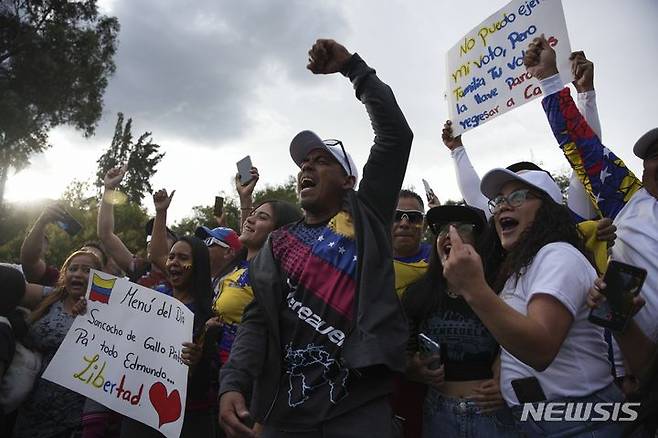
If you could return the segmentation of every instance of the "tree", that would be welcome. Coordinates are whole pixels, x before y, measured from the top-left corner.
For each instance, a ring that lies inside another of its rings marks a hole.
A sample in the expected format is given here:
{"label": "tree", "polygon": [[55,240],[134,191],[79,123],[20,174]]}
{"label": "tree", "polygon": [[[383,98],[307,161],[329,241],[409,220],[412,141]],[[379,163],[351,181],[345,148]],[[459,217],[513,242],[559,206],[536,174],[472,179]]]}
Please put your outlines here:
{"label": "tree", "polygon": [[3,201],[5,185],[11,168],[18,170],[28,165],[30,156],[48,148],[48,130],[63,124],[72,125],[86,136],[92,136],[102,111],[102,97],[110,76],[115,70],[114,59],[119,25],[116,18],[99,15],[95,0],[70,1],[62,0],[1,0],[0,5],[0,205]]}
{"label": "tree", "polygon": [[[293,204],[298,204],[298,200],[296,188],[297,186],[296,177],[290,176],[286,182],[280,185],[271,186],[267,185],[262,189],[255,190],[253,198],[255,206],[266,200],[281,200],[289,202]],[[213,228],[217,227],[217,223],[213,215],[213,206],[210,205],[206,206],[197,206],[193,207],[193,214],[181,220],[171,228],[178,235],[193,234],[196,227],[203,225]],[[240,210],[237,202],[233,197],[224,196],[224,211],[226,225],[240,233]]]}
{"label": "tree", "polygon": [[123,125],[124,117],[122,113],[118,113],[118,117],[112,142],[109,148],[98,160],[98,167],[96,184],[100,189],[103,185],[103,178],[109,169],[122,165],[127,164],[128,172],[122,185],[130,201],[139,205],[146,194],[153,191],[149,180],[156,172],[155,167],[166,153],[158,153],[160,146],[151,141],[151,132],[144,132],[134,144],[131,131],[132,118]]}

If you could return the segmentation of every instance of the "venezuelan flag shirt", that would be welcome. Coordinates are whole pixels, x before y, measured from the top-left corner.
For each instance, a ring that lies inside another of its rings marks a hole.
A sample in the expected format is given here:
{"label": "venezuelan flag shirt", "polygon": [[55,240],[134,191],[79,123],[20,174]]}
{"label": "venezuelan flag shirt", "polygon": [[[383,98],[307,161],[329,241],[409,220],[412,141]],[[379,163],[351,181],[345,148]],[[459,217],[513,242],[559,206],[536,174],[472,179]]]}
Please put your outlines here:
{"label": "venezuelan flag shirt", "polygon": [[273,232],[271,238],[273,255],[286,282],[286,301],[280,314],[280,327],[283,356],[283,371],[277,396],[270,417],[272,427],[288,430],[313,430],[323,421],[389,392],[389,388],[372,374],[362,374],[344,367],[340,353],[344,341],[350,330],[354,316],[354,301],[357,288],[357,248],[351,215],[343,211],[324,224],[310,225],[301,222],[290,225]]}
{"label": "venezuelan flag shirt", "polygon": [[221,339],[219,343],[219,352],[220,364],[226,363],[241,320],[244,309],[253,299],[253,292],[250,284],[248,266],[248,262],[244,261],[230,273],[226,275],[219,281],[215,290],[215,297],[213,305],[214,314],[222,318],[224,322]]}

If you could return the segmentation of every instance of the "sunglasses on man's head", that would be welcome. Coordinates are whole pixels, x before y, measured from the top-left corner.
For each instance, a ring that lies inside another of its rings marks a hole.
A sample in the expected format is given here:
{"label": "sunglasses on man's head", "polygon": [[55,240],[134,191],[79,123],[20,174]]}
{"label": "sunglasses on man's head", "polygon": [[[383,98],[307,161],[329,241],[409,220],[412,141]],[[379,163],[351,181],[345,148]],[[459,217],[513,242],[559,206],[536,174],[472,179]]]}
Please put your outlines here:
{"label": "sunglasses on man's head", "polygon": [[340,146],[341,150],[343,154],[343,157],[348,169],[348,175],[351,176],[353,175],[351,167],[347,154],[343,145],[342,141],[334,139],[326,139],[328,140],[323,140],[323,143],[328,146],[334,147],[335,146]]}
{"label": "sunglasses on man's head", "polygon": [[413,224],[418,224],[422,223],[424,218],[424,214],[420,211],[416,210],[396,210],[394,218],[394,222],[400,222],[404,219]]}
{"label": "sunglasses on man's head", "polygon": [[214,237],[210,236],[204,240],[205,246],[210,247],[214,245],[217,245],[224,248],[228,248],[229,246],[224,242]]}

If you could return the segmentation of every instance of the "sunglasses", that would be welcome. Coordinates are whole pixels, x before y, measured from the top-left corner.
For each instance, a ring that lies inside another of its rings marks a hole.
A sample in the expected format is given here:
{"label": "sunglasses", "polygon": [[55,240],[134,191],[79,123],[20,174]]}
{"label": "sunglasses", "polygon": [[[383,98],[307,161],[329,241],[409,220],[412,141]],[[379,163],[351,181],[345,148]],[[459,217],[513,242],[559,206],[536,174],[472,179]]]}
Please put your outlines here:
{"label": "sunglasses", "polygon": [[394,222],[400,222],[405,218],[409,223],[413,224],[417,224],[422,223],[424,218],[424,214],[420,211],[416,210],[396,210],[394,218]]}
{"label": "sunglasses", "polygon": [[529,189],[522,189],[513,192],[506,196],[502,195],[499,195],[492,199],[488,202],[488,206],[491,213],[494,214],[498,213],[504,204],[507,203],[511,207],[515,208],[521,205],[529,198],[540,198],[536,195]]}
{"label": "sunglasses", "polygon": [[229,245],[222,241],[214,237],[210,236],[204,240],[205,246],[210,247],[214,245],[217,245],[224,248],[229,248]]}
{"label": "sunglasses", "polygon": [[438,223],[428,224],[432,232],[439,237],[447,235],[449,233],[449,229],[451,225],[455,227],[459,235],[473,235],[477,228],[475,224],[467,223],[453,222],[448,223]]}
{"label": "sunglasses", "polygon": [[334,147],[339,145],[343,154],[344,160],[347,165],[348,171],[348,175],[353,177],[353,173],[344,147],[342,141],[334,139],[330,139],[326,140],[323,140],[323,143],[328,146]]}

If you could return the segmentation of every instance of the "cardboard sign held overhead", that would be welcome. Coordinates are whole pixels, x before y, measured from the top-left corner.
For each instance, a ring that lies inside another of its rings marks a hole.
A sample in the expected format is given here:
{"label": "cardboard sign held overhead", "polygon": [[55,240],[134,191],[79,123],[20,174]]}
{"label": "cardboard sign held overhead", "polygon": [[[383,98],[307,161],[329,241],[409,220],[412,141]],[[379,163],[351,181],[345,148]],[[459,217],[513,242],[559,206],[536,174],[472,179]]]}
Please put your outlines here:
{"label": "cardboard sign held overhead", "polygon": [[102,272],[91,270],[87,294],[87,312],[77,317],[42,377],[94,400],[123,415],[134,419],[150,426],[171,438],[180,436],[185,410],[188,368],[181,360],[182,343],[192,341],[194,315],[183,303],[172,297]]}
{"label": "cardboard sign held overhead", "polygon": [[524,53],[531,41],[543,33],[556,53],[557,66],[564,84],[572,81],[569,57],[571,52],[561,0],[514,0],[475,27],[453,47],[448,52],[446,58],[446,96],[454,136],[481,125],[491,119],[541,96],[540,82],[527,73],[523,61]]}

